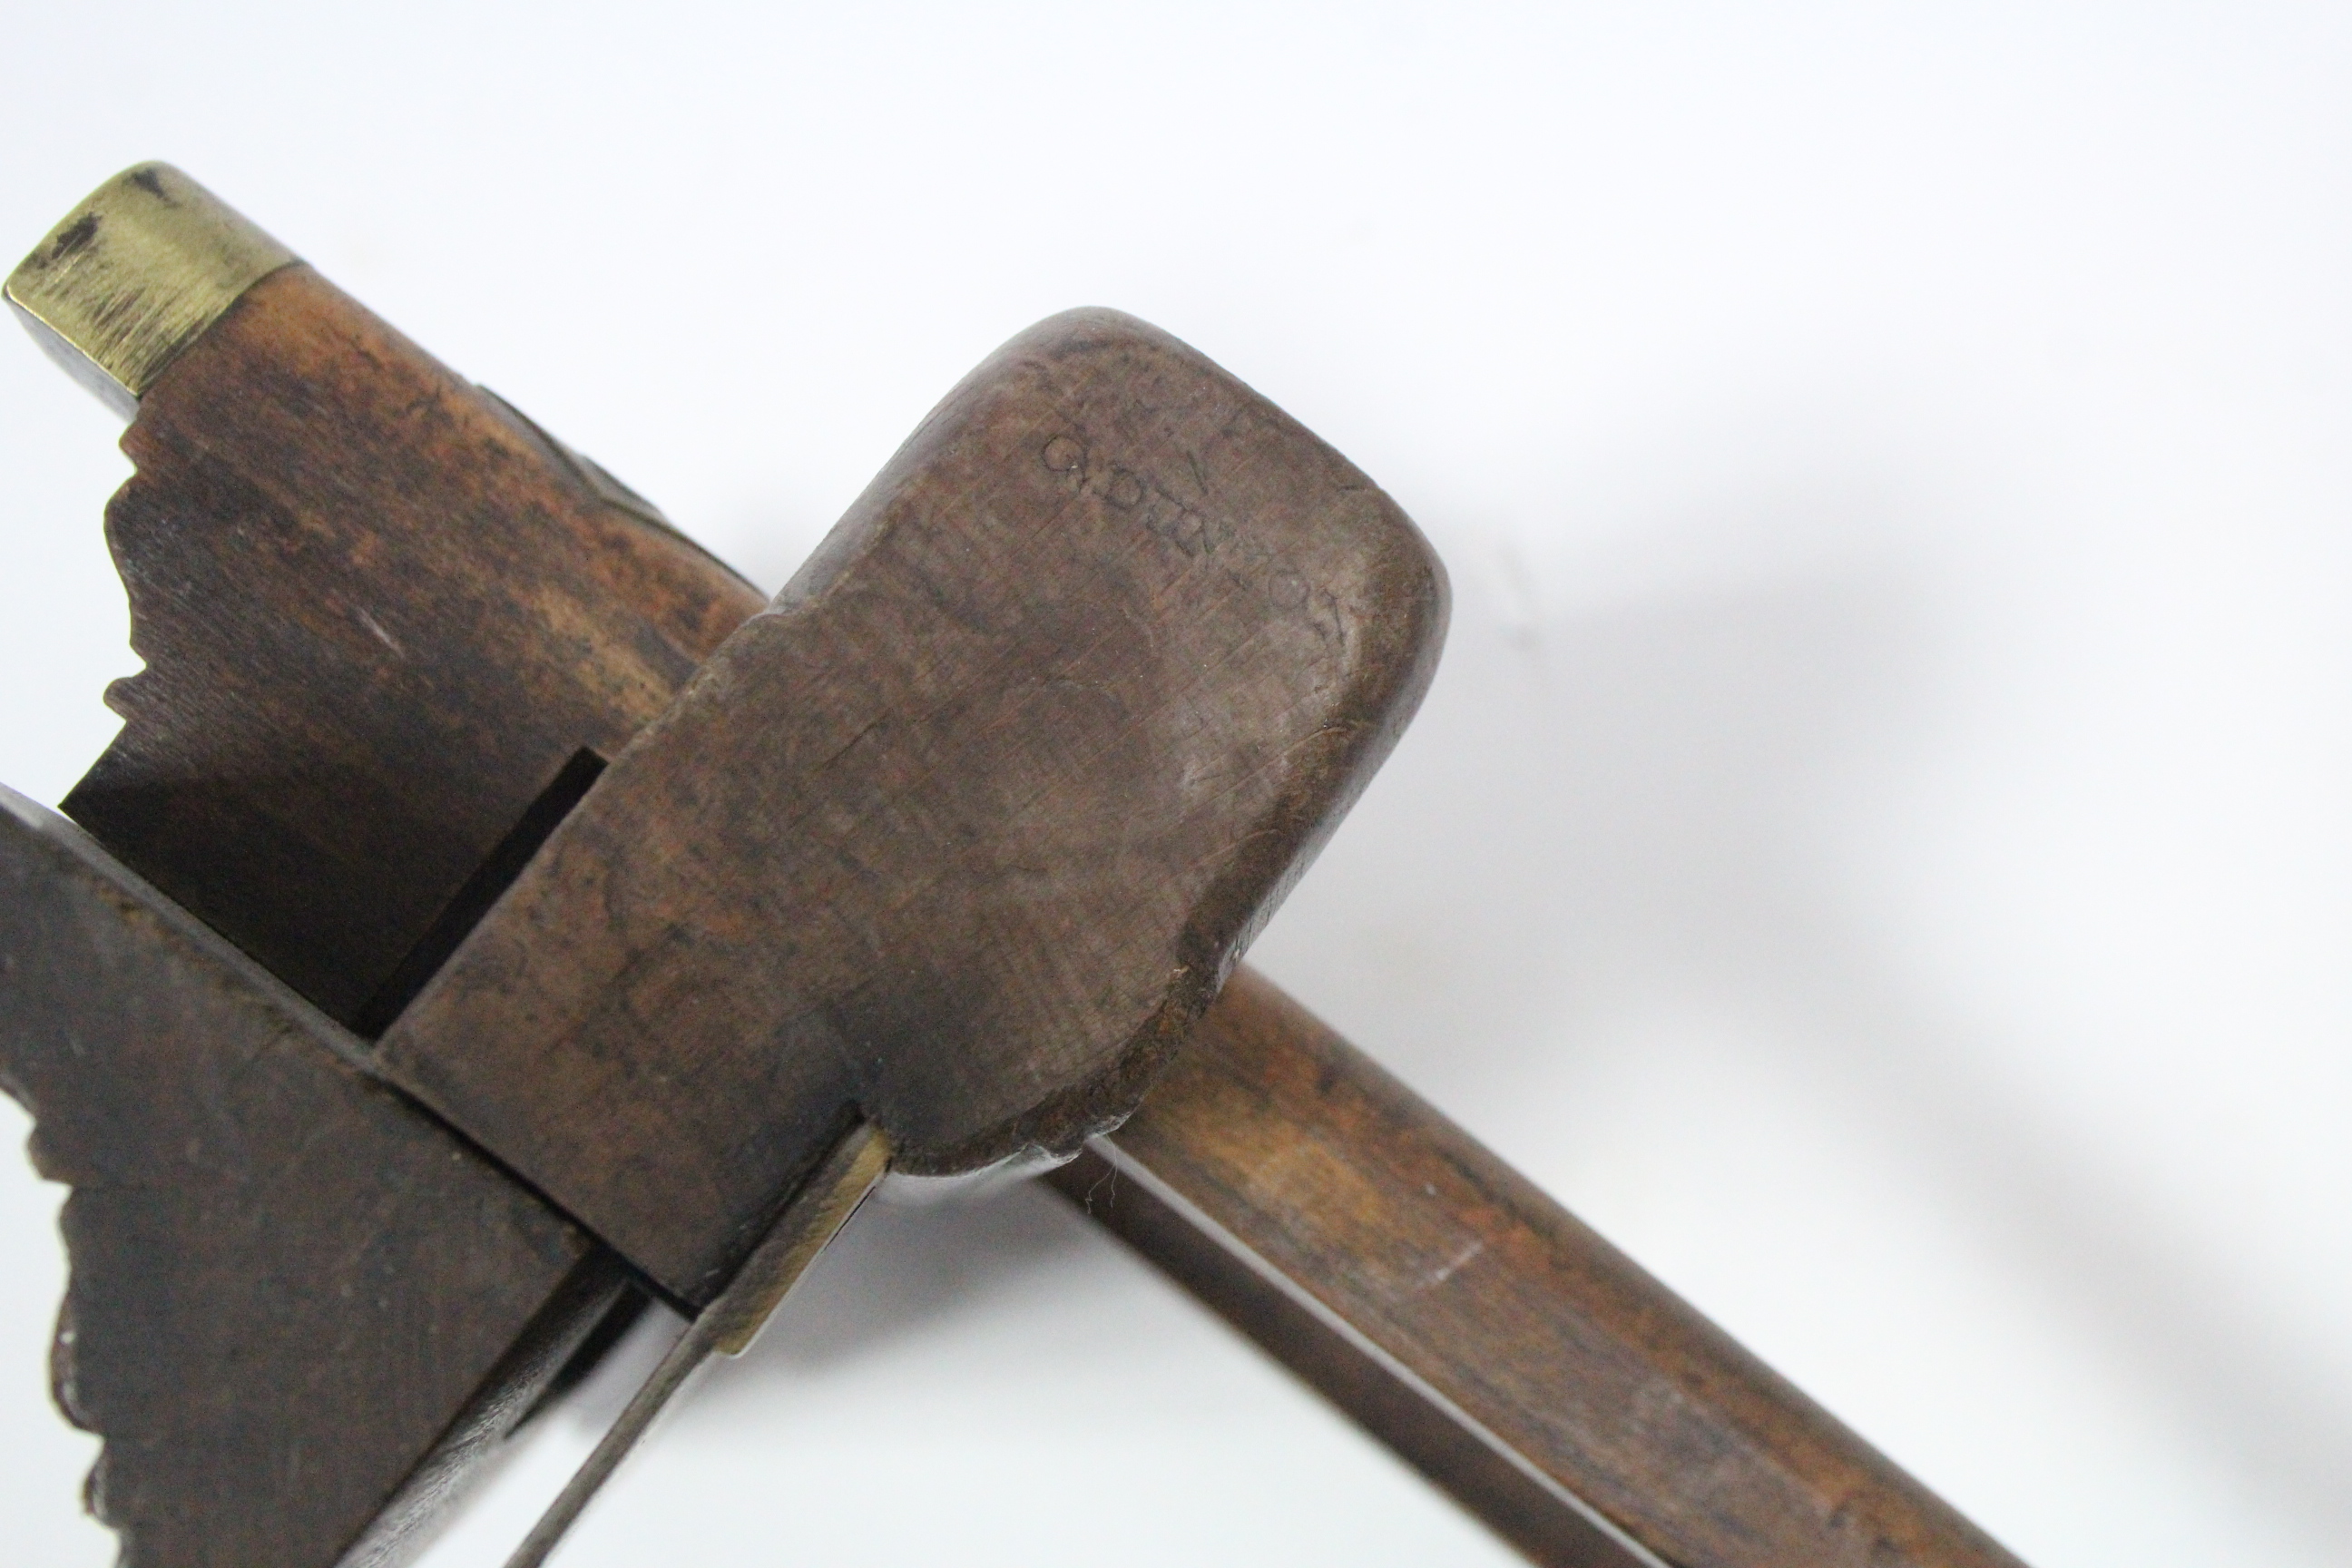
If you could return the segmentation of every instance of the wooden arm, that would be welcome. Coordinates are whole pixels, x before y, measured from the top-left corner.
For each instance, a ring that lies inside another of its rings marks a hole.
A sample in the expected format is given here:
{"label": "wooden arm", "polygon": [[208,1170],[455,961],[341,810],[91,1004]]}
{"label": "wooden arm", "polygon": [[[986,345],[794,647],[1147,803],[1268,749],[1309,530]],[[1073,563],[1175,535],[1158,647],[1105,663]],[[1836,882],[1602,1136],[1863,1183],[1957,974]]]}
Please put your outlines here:
{"label": "wooden arm", "polygon": [[1300,1375],[1536,1562],[1562,1566],[1666,1563],[1679,1568],[1777,1568],[1796,1563],[1880,1568],[2019,1568],[2016,1559],[1265,979],[1243,969],[1134,1119],[1052,1179],[1061,1192]]}

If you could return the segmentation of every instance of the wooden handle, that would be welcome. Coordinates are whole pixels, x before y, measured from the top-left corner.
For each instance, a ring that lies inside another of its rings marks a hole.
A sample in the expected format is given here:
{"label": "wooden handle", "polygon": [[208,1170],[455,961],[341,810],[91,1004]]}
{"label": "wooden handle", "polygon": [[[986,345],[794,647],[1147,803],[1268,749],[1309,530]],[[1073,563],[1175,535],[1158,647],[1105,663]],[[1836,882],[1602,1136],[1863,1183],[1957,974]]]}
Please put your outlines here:
{"label": "wooden handle", "polygon": [[1676,1568],[1781,1568],[1799,1563],[1877,1568],[2019,1568],[2016,1559],[1263,977],[1241,971],[1135,1118],[1054,1179],[1058,1188],[1303,1376],[1536,1561],[1560,1565],[1664,1562]]}

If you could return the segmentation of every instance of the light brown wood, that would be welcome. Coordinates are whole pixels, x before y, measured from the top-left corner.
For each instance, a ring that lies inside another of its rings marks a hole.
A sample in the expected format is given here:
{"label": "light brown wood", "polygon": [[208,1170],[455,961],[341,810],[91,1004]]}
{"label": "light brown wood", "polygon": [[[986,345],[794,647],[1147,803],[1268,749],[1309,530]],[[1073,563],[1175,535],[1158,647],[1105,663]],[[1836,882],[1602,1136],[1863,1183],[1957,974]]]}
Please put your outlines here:
{"label": "light brown wood", "polygon": [[[1568,1564],[1603,1560],[1577,1516],[1593,1514],[1675,1568],[2020,1568],[2008,1552],[1262,977],[1237,975],[1139,1113],[1103,1143],[1097,1167],[1060,1176],[1061,1190],[1123,1233],[1121,1181],[1220,1244],[1218,1255],[1192,1247],[1173,1270],[1215,1303],[1221,1291],[1249,1300],[1250,1279],[1276,1283],[1293,1310],[1227,1314],[1541,1561]],[[1538,1484],[1512,1487],[1490,1458]]]}

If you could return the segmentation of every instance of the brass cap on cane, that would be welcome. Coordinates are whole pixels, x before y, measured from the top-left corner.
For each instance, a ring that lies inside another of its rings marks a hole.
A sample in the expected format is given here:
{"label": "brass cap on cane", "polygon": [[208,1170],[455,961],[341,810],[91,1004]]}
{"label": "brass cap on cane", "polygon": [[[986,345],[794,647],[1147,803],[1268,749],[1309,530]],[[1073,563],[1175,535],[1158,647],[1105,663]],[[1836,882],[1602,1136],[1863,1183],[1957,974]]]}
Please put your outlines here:
{"label": "brass cap on cane", "polygon": [[9,276],[1,293],[47,353],[127,420],[165,367],[262,278],[298,259],[295,254],[175,168],[159,162],[135,165],[102,185],[58,225]]}

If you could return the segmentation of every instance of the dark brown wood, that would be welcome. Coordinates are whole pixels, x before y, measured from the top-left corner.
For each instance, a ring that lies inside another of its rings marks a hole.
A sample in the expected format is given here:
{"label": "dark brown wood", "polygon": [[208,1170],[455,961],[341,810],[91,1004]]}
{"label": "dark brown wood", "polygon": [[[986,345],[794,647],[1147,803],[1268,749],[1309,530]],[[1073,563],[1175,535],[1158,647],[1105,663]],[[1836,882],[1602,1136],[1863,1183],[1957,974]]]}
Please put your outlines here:
{"label": "dark brown wood", "polygon": [[120,1531],[125,1568],[320,1568],[364,1545],[389,1547],[512,1425],[622,1289],[625,1273],[608,1253],[361,1068],[357,1043],[204,928],[163,902],[62,819],[0,790],[0,1084],[37,1118],[32,1151],[43,1174],[73,1186],[61,1220],[73,1269],[52,1363],[58,1402],[76,1424],[107,1439],[88,1489],[93,1513]]}
{"label": "dark brown wood", "polygon": [[[404,959],[434,951],[478,874],[583,751],[614,757],[760,598],[621,490],[299,267],[268,279],[163,374],[125,441],[140,469],[110,512],[110,534],[132,595],[135,641],[151,668],[114,695],[131,723],[68,805],[102,842],[346,1022],[404,995]],[[1914,1484],[1875,1463],[1847,1463],[1855,1446],[1678,1304],[1392,1084],[1357,1082],[1356,1059],[1253,979],[1213,1010],[1198,1071],[1181,1060],[1108,1149],[1183,1221],[1138,1223],[1136,1205],[1094,1211],[1306,1373],[1472,1507],[1542,1561],[1573,1562],[1574,1524],[1529,1502],[1554,1496],[1496,1446],[1514,1397],[1529,1429],[1502,1443],[1560,1450],[1604,1506],[1626,1516],[1689,1514],[1749,1542],[1749,1557],[1711,1557],[1705,1537],[1677,1563],[1831,1561],[1881,1529],[1889,1563],[2006,1563],[1964,1527],[1906,1536],[1904,1518],[1943,1518]],[[1492,1233],[1485,1252],[1450,1274],[1439,1304],[1492,1300],[1498,1321],[1402,1334],[1380,1355],[1259,1267],[1271,1262],[1379,1329],[1396,1302],[1334,1287],[1358,1246],[1401,1280],[1452,1237]],[[1656,1396],[1582,1426],[1561,1416],[1557,1386],[1584,1363],[1544,1350],[1546,1292],[1565,1289],[1571,1311],[1598,1313],[1599,1370]],[[1432,1394],[1482,1363],[1486,1333],[1504,1369],[1474,1435]],[[1367,1227],[1411,1193],[1373,1180],[1390,1160],[1435,1162],[1419,1210],[1398,1208],[1399,1233]],[[1661,1456],[1636,1439],[1707,1411],[1722,1429]],[[1720,1483],[1727,1454],[1795,1480],[1752,1496]],[[1693,1404],[1714,1366],[1740,1397]],[[1346,1179],[1301,1188],[1274,1177],[1310,1166]],[[1839,1475],[1852,1484],[1843,1511],[1816,1506]],[[1181,512],[1152,542],[1195,538]],[[1265,1234],[1296,1222],[1313,1251]]]}
{"label": "dark brown wood", "polygon": [[[496,892],[482,874],[531,831],[587,757],[618,752],[731,629],[763,605],[760,594],[663,522],[643,500],[430,357],[304,266],[259,282],[149,389],[122,443],[137,469],[107,510],[108,533],[147,668],[108,692],[126,726],[64,806],[106,848],[342,1025],[378,1026],[466,906]],[[316,1466],[379,1488],[385,1531],[418,1526],[547,1382],[548,1348],[576,1342],[585,1280],[624,1318],[638,1299],[602,1248],[572,1274],[509,1272],[512,1308],[482,1311],[482,1332],[512,1340],[506,1355],[473,1382],[418,1379],[396,1352],[369,1355],[356,1328],[341,1342],[335,1425],[286,1427]],[[336,1562],[331,1531],[273,1530],[272,1520],[302,1514],[235,1445],[173,1445],[183,1521],[171,1540],[126,1529],[152,1564],[211,1563],[205,1542],[276,1539],[289,1568]],[[276,1223],[290,1239],[351,1223],[334,1186],[278,1188]],[[255,1250],[226,1259],[250,1271],[251,1300],[303,1300],[317,1271]],[[118,1409],[107,1425],[147,1448],[173,1429],[167,1382],[154,1383],[147,1407]],[[449,1437],[420,1447],[352,1415],[429,1400],[439,1407],[414,1423]],[[155,1303],[85,1268],[78,1278],[129,1322]],[[464,1215],[424,1255],[462,1256]]]}
{"label": "dark brown wood", "polygon": [[1239,953],[1386,752],[1427,685],[1444,623],[1444,579],[1417,530],[1360,471],[1199,354],[1132,318],[1096,310],[1055,318],[1010,342],[934,410],[772,608],[730,636],[677,703],[625,751],[382,1043],[379,1060],[399,1080],[681,1298],[707,1300],[846,1119],[860,1113],[888,1135],[898,1169],[950,1174],[1027,1152],[1063,1155],[1124,1118],[1207,1005]]}
{"label": "dark brown wood", "polygon": [[[1226,1314],[1541,1562],[1583,1563],[1572,1498],[1675,1568],[1780,1568],[1796,1563],[1874,1568],[2019,1568],[2016,1559],[1263,978],[1239,973],[1139,1114],[1100,1145],[1100,1170],[1063,1177],[1062,1190],[1150,1247],[1160,1224],[1121,1222],[1119,1180],[1221,1245],[1222,1259],[1188,1237],[1159,1254],[1213,1303],[1278,1288],[1291,1312]],[[1463,1436],[1548,1487],[1508,1489]],[[1332,1348],[1335,1336],[1360,1347],[1351,1363]]]}
{"label": "dark brown wood", "polygon": [[731,629],[762,605],[759,595],[594,471],[299,264],[259,282],[151,387],[122,442],[137,470],[109,507],[107,528],[146,668],[108,692],[126,727],[63,806],[130,865],[341,1022],[355,1023],[443,910],[582,749],[615,754]]}

